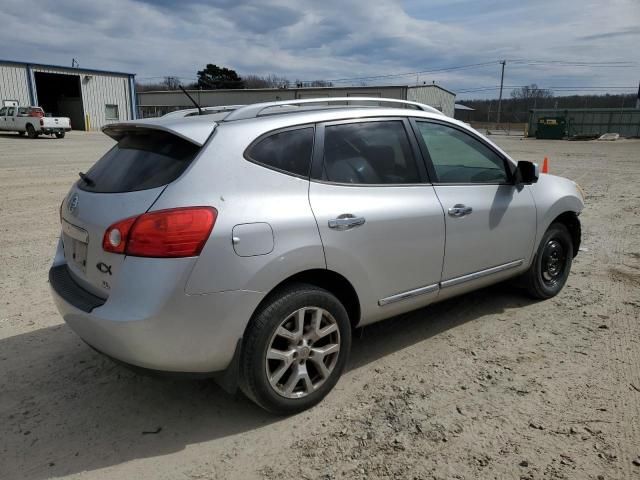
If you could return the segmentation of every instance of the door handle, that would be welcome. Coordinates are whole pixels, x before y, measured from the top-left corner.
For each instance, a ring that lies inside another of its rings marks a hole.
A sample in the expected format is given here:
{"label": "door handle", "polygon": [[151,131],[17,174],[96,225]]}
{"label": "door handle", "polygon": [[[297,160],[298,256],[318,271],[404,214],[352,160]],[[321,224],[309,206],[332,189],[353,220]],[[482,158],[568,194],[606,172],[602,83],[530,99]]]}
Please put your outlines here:
{"label": "door handle", "polygon": [[357,217],[351,214],[340,214],[337,218],[328,220],[328,224],[329,228],[340,230],[346,230],[363,225],[365,222],[365,217]]}
{"label": "door handle", "polygon": [[472,207],[468,207],[463,204],[457,204],[452,207],[448,209],[448,213],[450,216],[457,217],[461,217],[472,213],[473,210]]}

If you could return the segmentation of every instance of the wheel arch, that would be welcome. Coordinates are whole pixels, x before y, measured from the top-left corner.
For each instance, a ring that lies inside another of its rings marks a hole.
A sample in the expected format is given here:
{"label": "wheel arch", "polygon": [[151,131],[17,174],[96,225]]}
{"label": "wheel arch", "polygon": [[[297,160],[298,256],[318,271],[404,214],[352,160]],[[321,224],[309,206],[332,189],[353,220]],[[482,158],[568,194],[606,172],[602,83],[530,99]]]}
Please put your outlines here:
{"label": "wheel arch", "polygon": [[565,211],[554,218],[547,227],[554,223],[559,223],[565,225],[569,231],[572,240],[573,250],[573,258],[577,255],[581,242],[581,223],[577,213],[573,211]]}
{"label": "wheel arch", "polygon": [[360,323],[361,309],[359,298],[355,289],[351,283],[342,275],[334,271],[326,269],[309,269],[297,273],[290,276],[283,280],[273,288],[269,292],[258,305],[254,311],[254,314],[258,311],[278,293],[282,289],[293,283],[303,283],[313,285],[326,290],[336,296],[346,309],[352,327],[356,327]]}

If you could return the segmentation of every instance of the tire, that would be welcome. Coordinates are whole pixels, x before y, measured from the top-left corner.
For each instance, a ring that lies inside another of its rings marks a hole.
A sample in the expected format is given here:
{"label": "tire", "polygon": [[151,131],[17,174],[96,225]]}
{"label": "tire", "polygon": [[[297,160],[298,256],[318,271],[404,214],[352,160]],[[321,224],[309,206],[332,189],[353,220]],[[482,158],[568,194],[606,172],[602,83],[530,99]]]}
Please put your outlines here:
{"label": "tire", "polygon": [[55,134],[56,138],[61,139],[65,137],[65,132],[55,132]]}
{"label": "tire", "polygon": [[38,134],[35,129],[31,124],[27,124],[26,129],[27,134],[29,138],[34,139],[38,137]]}
{"label": "tire", "polygon": [[244,336],[240,365],[240,386],[245,395],[269,412],[282,415],[291,414],[305,410],[319,403],[334,387],[344,370],[351,345],[351,327],[346,309],[335,296],[326,290],[307,284],[293,284],[273,295],[254,315]]}
{"label": "tire", "polygon": [[539,299],[547,299],[555,296],[562,290],[569,276],[573,257],[573,244],[571,236],[566,226],[560,223],[553,223],[544,234],[530,268],[523,276],[524,286],[527,292],[531,297]]}

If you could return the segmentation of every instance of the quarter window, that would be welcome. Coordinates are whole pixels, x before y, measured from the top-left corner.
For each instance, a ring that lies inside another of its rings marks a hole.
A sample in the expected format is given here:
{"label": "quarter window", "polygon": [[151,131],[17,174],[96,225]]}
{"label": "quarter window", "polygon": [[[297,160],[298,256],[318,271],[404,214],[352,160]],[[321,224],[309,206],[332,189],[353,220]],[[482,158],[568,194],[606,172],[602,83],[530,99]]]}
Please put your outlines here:
{"label": "quarter window", "polygon": [[389,121],[353,123],[325,126],[323,179],[332,182],[355,184],[411,184],[420,182],[420,176],[403,122],[398,120]]}
{"label": "quarter window", "polygon": [[505,161],[488,147],[473,137],[454,128],[436,123],[422,122],[417,122],[419,131],[425,143],[439,183],[451,183],[494,184],[507,183],[509,178],[506,170]]}
{"label": "quarter window", "polygon": [[310,168],[314,136],[314,129],[311,127],[307,127],[275,133],[259,141],[251,147],[249,149],[246,155],[248,159],[264,166],[300,176],[308,177]]}

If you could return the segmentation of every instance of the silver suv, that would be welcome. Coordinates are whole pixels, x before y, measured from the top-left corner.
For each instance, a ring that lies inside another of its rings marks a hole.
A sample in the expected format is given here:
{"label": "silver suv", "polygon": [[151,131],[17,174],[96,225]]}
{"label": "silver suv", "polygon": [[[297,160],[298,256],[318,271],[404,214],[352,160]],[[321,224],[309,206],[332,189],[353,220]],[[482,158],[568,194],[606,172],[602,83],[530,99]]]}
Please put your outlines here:
{"label": "silver suv", "polygon": [[149,119],[109,125],[102,130],[118,142],[72,187],[60,208],[62,233],[49,276],[55,302],[66,323],[90,346],[119,361],[145,369],[215,376],[229,391],[238,387],[264,409],[278,413],[294,413],[316,404],[334,387],[346,365],[353,327],[362,326],[513,277],[535,298],[549,298],[559,293],[566,281],[582,235],[578,217],[584,205],[581,191],[574,181],[538,173],[536,164],[515,160],[473,129],[423,104],[376,98],[322,99],[245,105],[214,119],[211,115]]}

